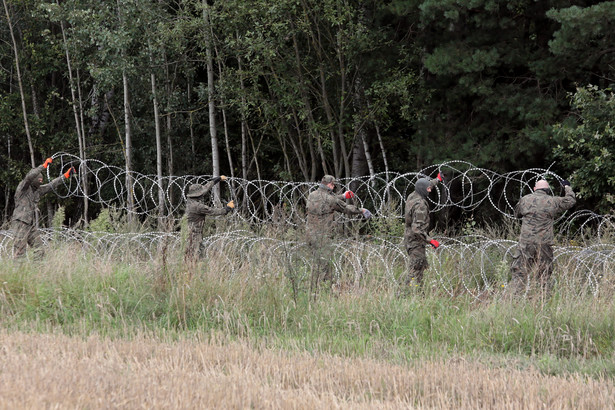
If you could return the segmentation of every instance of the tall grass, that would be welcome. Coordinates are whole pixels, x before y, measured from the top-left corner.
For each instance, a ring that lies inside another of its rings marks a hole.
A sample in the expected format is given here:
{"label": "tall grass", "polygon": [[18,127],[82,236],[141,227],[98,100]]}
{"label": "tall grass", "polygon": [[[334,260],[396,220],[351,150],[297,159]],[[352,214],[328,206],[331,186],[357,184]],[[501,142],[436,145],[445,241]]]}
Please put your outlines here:
{"label": "tall grass", "polygon": [[[508,366],[511,362],[524,366],[532,365],[552,374],[579,372],[594,376],[615,377],[615,302],[612,292],[603,292],[598,296],[559,285],[548,298],[538,292],[526,298],[510,299],[495,291],[478,300],[468,295],[451,297],[436,286],[399,298],[395,287],[382,280],[364,280],[361,286],[355,286],[352,272],[342,277],[337,288],[323,288],[314,300],[302,286],[298,291],[292,287],[285,258],[257,261],[265,242],[233,252],[213,247],[196,267],[189,268],[183,264],[181,251],[171,250],[156,260],[133,258],[128,248],[123,259],[103,259],[95,254],[76,252],[68,245],[56,245],[40,260],[4,260],[0,275],[0,323],[3,328],[24,331],[60,329],[67,334],[131,338],[143,331],[177,338],[192,334],[199,335],[222,334],[229,338],[291,350],[378,359],[400,364],[420,358],[441,359],[460,355],[477,358],[494,366]],[[426,283],[437,284],[432,271],[427,271]]]}

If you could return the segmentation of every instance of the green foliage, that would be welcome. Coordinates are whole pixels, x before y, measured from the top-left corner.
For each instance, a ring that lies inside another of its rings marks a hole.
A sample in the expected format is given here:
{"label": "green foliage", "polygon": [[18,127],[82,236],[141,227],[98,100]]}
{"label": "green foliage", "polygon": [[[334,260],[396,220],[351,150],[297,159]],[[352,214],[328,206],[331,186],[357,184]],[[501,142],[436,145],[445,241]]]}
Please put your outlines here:
{"label": "green foliage", "polygon": [[118,209],[114,208],[103,208],[97,217],[91,221],[88,227],[88,231],[95,232],[115,233],[124,232],[131,229],[127,224],[127,219],[125,213]]}
{"label": "green foliage", "polygon": [[55,213],[53,217],[51,226],[55,229],[61,229],[63,226],[65,218],[65,207],[63,206],[59,206]]}
{"label": "green foliage", "polygon": [[600,89],[596,86],[579,87],[575,93],[570,95],[574,115],[567,120],[554,126],[555,133],[558,143],[555,153],[556,157],[561,161],[561,166],[571,173],[571,181],[580,197],[596,203],[598,212],[605,212],[612,211],[615,204],[615,160],[613,156],[615,152],[615,133],[613,121],[615,117],[615,97],[611,89]]}

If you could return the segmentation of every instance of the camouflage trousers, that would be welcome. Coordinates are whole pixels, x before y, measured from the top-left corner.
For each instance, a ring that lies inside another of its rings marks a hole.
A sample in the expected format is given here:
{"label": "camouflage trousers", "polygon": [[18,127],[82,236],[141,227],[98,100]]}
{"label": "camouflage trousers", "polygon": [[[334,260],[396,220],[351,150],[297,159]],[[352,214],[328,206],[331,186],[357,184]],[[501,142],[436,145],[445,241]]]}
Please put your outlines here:
{"label": "camouflage trousers", "polygon": [[320,284],[325,281],[332,281],[333,279],[332,257],[333,253],[333,249],[332,242],[330,238],[312,236],[308,238],[307,242],[308,246],[309,257],[311,264],[311,268],[310,289],[312,293],[316,292]]}
{"label": "camouflage trousers", "polygon": [[195,224],[189,224],[188,233],[185,249],[184,258],[184,262],[192,264],[196,263],[200,259],[201,253],[201,244],[203,240],[203,223],[197,223]]}
{"label": "camouflage trousers", "polygon": [[422,284],[424,271],[429,267],[426,254],[425,244],[421,242],[422,243],[412,243],[407,246],[407,250],[409,258],[409,271],[405,278],[404,284],[407,288],[409,286],[414,278],[419,286]]}
{"label": "camouflage trousers", "polygon": [[519,292],[525,287],[527,282],[531,277],[535,277],[543,288],[548,288],[551,284],[551,277],[553,269],[553,245],[520,241],[514,254],[511,266],[511,282],[510,286],[512,292]]}
{"label": "camouflage trousers", "polygon": [[26,252],[28,245],[36,249],[37,256],[42,256],[44,253],[43,243],[40,237],[38,228],[33,225],[15,219],[12,223],[12,228],[14,235],[14,248],[13,246],[14,257],[20,257]]}

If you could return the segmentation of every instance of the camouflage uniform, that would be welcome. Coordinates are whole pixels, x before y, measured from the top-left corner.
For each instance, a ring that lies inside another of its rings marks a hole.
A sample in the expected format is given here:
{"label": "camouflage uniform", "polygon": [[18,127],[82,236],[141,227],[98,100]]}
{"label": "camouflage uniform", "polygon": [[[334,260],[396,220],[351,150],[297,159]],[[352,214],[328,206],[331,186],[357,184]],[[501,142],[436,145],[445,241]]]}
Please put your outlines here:
{"label": "camouflage uniform", "polygon": [[575,194],[570,186],[565,186],[565,197],[554,197],[548,194],[547,190],[537,189],[532,193],[521,198],[515,209],[515,216],[522,219],[522,226],[518,246],[514,254],[511,269],[512,279],[510,287],[512,293],[520,291],[529,275],[530,269],[536,269],[537,277],[543,286],[548,286],[553,268],[553,244],[554,238],[553,227],[554,217],[571,208],[576,203]]}
{"label": "camouflage uniform", "polygon": [[420,285],[422,283],[424,271],[428,268],[425,246],[433,239],[428,236],[430,222],[429,205],[427,201],[428,192],[426,188],[435,186],[439,179],[434,179],[420,178],[415,185],[415,192],[411,193],[408,197],[405,204],[405,226],[404,241],[410,262],[410,269],[405,281],[406,288],[414,277]]}
{"label": "camouflage uniform", "polygon": [[347,204],[344,200],[344,195],[335,195],[331,189],[325,185],[336,182],[333,176],[326,175],[317,189],[308,195],[306,208],[307,212],[306,238],[311,257],[314,264],[311,281],[311,285],[313,292],[321,280],[331,280],[331,273],[330,260],[333,252],[332,245],[335,224],[334,222],[335,212],[339,212],[351,215],[357,215],[362,214],[362,210],[353,205]]}
{"label": "camouflage uniform", "polygon": [[210,191],[213,186],[221,180],[219,176],[208,182],[205,186],[198,184],[193,184],[189,187],[189,191],[187,195],[186,211],[185,212],[188,228],[188,233],[187,242],[185,250],[185,262],[195,262],[200,257],[200,247],[203,237],[203,230],[205,218],[211,216],[225,215],[232,209],[227,206],[223,208],[214,208],[206,206],[202,201],[203,196]]}
{"label": "camouflage uniform", "polygon": [[38,208],[38,204],[40,197],[55,189],[61,184],[63,177],[59,176],[47,184],[40,185],[39,178],[42,178],[42,172],[45,166],[41,165],[30,170],[18,186],[15,193],[15,208],[12,217],[12,228],[15,237],[14,244],[14,256],[18,257],[24,254],[28,245],[37,248],[39,254],[43,254],[42,241],[40,237],[37,224],[40,213]]}

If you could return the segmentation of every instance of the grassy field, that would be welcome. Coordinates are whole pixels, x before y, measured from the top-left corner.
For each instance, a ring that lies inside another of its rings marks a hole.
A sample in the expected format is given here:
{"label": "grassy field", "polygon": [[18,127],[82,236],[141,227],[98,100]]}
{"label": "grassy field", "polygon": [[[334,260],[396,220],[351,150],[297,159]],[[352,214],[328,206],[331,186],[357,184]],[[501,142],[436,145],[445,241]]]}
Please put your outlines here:
{"label": "grassy field", "polygon": [[[208,252],[208,258],[189,270],[176,250],[155,260],[143,260],[137,257],[105,258],[73,249],[70,245],[57,245],[40,260],[3,260],[0,276],[0,407],[189,407],[201,407],[205,402],[217,407],[328,408],[332,406],[351,407],[534,407],[603,408],[615,403],[615,297],[607,286],[597,295],[568,288],[556,288],[549,297],[536,293],[520,299],[508,299],[497,290],[478,299],[465,295],[453,298],[434,288],[399,298],[394,287],[367,281],[364,287],[341,286],[338,290],[323,289],[314,300],[302,286],[293,288],[283,266],[266,263],[237,268],[229,275],[228,259],[241,256],[224,254],[224,249]],[[259,246],[241,250],[244,260],[254,260],[244,252],[259,252]]]}

